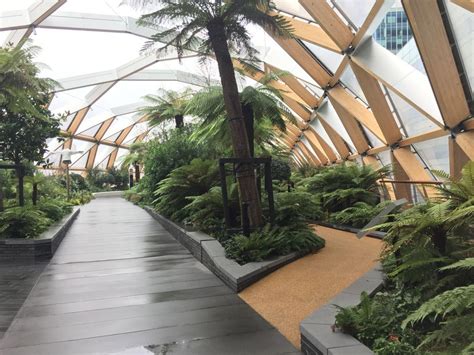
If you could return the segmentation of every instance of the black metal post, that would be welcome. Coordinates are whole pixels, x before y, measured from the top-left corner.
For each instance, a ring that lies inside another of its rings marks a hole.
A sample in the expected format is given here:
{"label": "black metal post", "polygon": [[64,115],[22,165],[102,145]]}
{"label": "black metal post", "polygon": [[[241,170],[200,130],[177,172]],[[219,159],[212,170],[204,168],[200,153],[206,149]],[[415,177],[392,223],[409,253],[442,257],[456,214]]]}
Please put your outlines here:
{"label": "black metal post", "polygon": [[250,236],[249,218],[248,213],[249,204],[245,202],[241,204],[242,212],[242,224],[243,234],[248,237]]}
{"label": "black metal post", "polygon": [[225,164],[222,160],[219,160],[219,165],[221,184],[221,188],[223,200],[224,215],[225,219],[226,228],[229,229],[232,227],[231,224],[231,220],[229,211],[228,200],[227,188],[226,177]]}
{"label": "black metal post", "polygon": [[271,170],[271,159],[270,157],[269,161],[265,162],[265,188],[267,192],[268,197],[269,209],[270,218],[270,222],[273,226],[274,223],[275,215],[274,203],[273,186]]}
{"label": "black metal post", "polygon": [[24,196],[24,169],[22,165],[20,164],[18,165],[17,166],[18,188],[18,194],[19,206],[24,207],[25,203]]}

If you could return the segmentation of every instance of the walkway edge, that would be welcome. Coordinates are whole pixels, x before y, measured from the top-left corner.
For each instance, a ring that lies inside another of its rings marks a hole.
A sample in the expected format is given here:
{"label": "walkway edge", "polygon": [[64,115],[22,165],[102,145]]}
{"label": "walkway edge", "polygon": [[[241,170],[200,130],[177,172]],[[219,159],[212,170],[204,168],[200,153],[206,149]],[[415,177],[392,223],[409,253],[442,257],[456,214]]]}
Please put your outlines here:
{"label": "walkway edge", "polygon": [[267,261],[259,262],[253,262],[241,265],[234,261],[225,257],[225,250],[216,239],[202,232],[196,231],[187,231],[181,227],[161,215],[148,206],[142,207],[156,220],[177,240],[185,247],[204,265],[225,283],[229,287],[235,292],[239,292],[279,268],[301,257],[301,253],[293,253]]}
{"label": "walkway edge", "polygon": [[301,345],[302,352],[306,355],[318,355],[322,354],[333,355],[369,355],[374,353],[370,349],[353,337],[334,329],[335,319],[338,309],[334,306],[348,307],[357,306],[360,302],[360,296],[363,291],[370,295],[374,294],[382,287],[384,280],[384,276],[380,264],[366,273],[332,299],[326,304],[314,312],[300,323]]}
{"label": "walkway edge", "polygon": [[8,239],[0,240],[0,255],[5,257],[48,258],[52,257],[80,212],[80,208],[76,206],[73,208],[73,212],[64,217],[59,221],[52,224],[48,229],[35,239]]}

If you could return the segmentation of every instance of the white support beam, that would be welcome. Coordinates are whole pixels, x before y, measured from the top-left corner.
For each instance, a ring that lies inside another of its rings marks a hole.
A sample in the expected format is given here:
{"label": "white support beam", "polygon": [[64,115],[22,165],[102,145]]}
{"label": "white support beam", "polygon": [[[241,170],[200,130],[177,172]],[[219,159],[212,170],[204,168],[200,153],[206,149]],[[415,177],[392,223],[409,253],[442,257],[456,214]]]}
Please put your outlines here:
{"label": "white support beam", "polygon": [[381,46],[372,38],[365,41],[351,56],[351,60],[353,61],[383,83],[429,119],[440,127],[444,126],[440,112],[434,95],[428,77],[403,60]]}
{"label": "white support beam", "polygon": [[65,0],[41,0],[32,4],[28,9],[21,11],[13,11],[5,13],[0,13],[0,29],[5,30],[12,30],[5,40],[4,45],[11,44],[15,46],[27,39],[32,32],[34,28],[39,26],[44,21],[53,13],[67,1]]}

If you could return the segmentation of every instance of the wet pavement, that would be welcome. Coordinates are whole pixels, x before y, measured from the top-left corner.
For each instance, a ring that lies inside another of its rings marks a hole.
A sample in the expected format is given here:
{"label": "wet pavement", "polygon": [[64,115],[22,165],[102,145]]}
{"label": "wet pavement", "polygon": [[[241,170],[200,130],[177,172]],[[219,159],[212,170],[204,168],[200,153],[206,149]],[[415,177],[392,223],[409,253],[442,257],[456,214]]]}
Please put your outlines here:
{"label": "wet pavement", "polygon": [[56,254],[44,271],[0,343],[0,355],[122,354],[127,355],[184,354],[300,354],[297,350],[276,330],[202,265],[143,210],[118,197],[106,197],[96,199],[84,207]]}

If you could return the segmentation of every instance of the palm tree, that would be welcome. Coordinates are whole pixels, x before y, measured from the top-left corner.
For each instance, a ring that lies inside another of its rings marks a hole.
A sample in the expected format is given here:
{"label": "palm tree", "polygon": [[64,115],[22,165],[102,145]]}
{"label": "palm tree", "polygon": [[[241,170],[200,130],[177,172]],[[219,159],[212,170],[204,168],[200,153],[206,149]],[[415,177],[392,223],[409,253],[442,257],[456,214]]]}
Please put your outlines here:
{"label": "palm tree", "polygon": [[[254,145],[256,144],[259,149],[267,154],[267,146],[272,145],[272,141],[277,133],[275,129],[284,132],[286,131],[286,121],[295,122],[296,119],[288,108],[282,103],[280,91],[264,83],[255,87],[251,86],[247,86],[241,91],[240,96],[241,103],[244,119],[246,123],[247,133],[249,140],[251,156],[254,156]],[[218,146],[225,146],[222,148],[227,148],[231,135],[225,117],[224,97],[222,87],[218,86],[211,86],[202,90],[195,94],[188,104],[186,112],[187,114],[202,118],[202,122],[191,138],[201,142],[210,142]]]}
{"label": "palm tree", "polygon": [[125,156],[122,161],[122,166],[126,167],[132,165],[134,166],[135,172],[135,181],[138,182],[140,181],[140,166],[143,165],[146,153],[147,153],[147,147],[146,143],[142,142],[138,142],[132,144],[129,149],[129,154]]}
{"label": "palm tree", "polygon": [[[156,42],[166,43],[159,51],[165,51],[172,47],[176,48],[179,57],[181,58],[186,50],[196,48],[201,56],[206,57],[213,54],[217,62],[223,90],[224,102],[231,134],[234,156],[238,158],[250,158],[251,154],[231,55],[231,50],[237,54],[245,55],[250,59],[255,61],[256,51],[252,46],[251,39],[248,29],[248,24],[256,24],[278,35],[287,37],[291,36],[291,25],[278,15],[270,15],[270,11],[274,10],[274,6],[271,0],[156,0],[157,10],[141,16],[139,21],[141,25],[156,27],[168,22],[173,24],[171,28],[153,35],[144,50],[152,48]],[[262,210],[258,192],[255,172],[251,164],[243,164],[237,175],[241,203],[248,206],[249,221],[252,228],[263,224]],[[133,4],[144,9],[150,8],[150,0],[128,0]]]}
{"label": "palm tree", "polygon": [[148,117],[150,126],[156,126],[165,121],[174,119],[176,128],[181,128],[184,124],[184,113],[188,100],[192,93],[192,91],[188,89],[183,92],[179,92],[171,90],[160,90],[158,95],[147,95],[144,99],[151,104],[150,106],[146,106],[140,109],[140,112]]}

